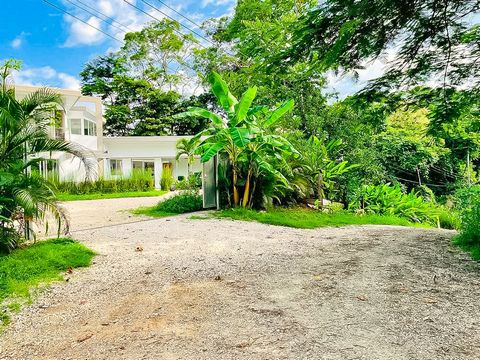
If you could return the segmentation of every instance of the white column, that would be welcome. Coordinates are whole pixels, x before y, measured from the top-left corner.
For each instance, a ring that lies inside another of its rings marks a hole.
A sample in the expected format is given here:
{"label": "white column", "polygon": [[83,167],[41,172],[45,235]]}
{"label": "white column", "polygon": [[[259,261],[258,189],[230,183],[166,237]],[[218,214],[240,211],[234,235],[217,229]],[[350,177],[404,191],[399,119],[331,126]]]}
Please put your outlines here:
{"label": "white column", "polygon": [[128,177],[131,175],[132,171],[132,159],[130,158],[122,158],[122,176],[124,177]]}
{"label": "white column", "polygon": [[103,165],[104,171],[103,175],[105,179],[109,179],[111,178],[110,165],[110,159],[106,158],[105,158],[103,162]]}
{"label": "white column", "polygon": [[155,158],[154,161],[154,182],[156,190],[161,188],[160,184],[160,180],[162,175],[163,166],[162,162],[162,158]]}

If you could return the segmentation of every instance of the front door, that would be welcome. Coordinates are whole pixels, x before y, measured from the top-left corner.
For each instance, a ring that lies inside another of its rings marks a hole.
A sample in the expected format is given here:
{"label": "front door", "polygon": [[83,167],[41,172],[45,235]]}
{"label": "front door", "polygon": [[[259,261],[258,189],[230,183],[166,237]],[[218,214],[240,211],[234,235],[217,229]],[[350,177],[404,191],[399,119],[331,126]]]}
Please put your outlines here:
{"label": "front door", "polygon": [[203,208],[213,208],[217,207],[217,187],[216,174],[217,158],[215,157],[210,160],[210,161],[203,163],[203,174],[202,178],[203,194]]}

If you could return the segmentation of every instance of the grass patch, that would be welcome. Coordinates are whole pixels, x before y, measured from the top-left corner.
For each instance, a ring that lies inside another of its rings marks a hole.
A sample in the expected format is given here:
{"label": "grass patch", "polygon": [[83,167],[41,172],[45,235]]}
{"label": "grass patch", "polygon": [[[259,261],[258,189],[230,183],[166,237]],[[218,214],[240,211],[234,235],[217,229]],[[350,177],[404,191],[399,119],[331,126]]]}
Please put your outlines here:
{"label": "grass patch", "polygon": [[181,193],[172,197],[159,202],[156,206],[150,207],[143,207],[133,210],[132,213],[136,215],[144,215],[154,217],[163,217],[172,216],[180,214],[198,211],[203,209],[203,201],[201,196],[195,191],[186,191],[188,192]]}
{"label": "grass patch", "polygon": [[78,242],[67,238],[57,239],[42,241],[30,246],[16,250],[9,254],[4,255],[0,255],[0,302],[10,296],[23,297],[28,297],[30,288],[41,283],[47,283],[63,279],[60,273],[70,268],[83,267],[89,266],[95,253]]}
{"label": "grass patch", "polygon": [[106,193],[101,193],[79,194],[75,194],[61,193],[57,194],[57,199],[60,201],[72,201],[85,200],[108,199],[120,198],[143,197],[152,197],[164,195],[168,191],[150,190],[152,191],[138,191],[128,192]]}
{"label": "grass patch", "polygon": [[[42,241],[30,246],[16,250],[9,254],[4,254],[0,255],[0,304],[6,300],[12,298],[25,298],[30,299],[30,289],[42,284],[46,284],[63,279],[61,272],[67,271],[70,268],[85,267],[90,265],[95,253],[83,245],[73,240],[66,238],[57,239]],[[20,310],[20,304],[17,302],[13,302],[4,306],[0,307],[0,327],[8,325],[10,319],[9,312],[14,312]]]}
{"label": "grass patch", "polygon": [[245,209],[231,209],[214,212],[213,215],[220,218],[226,218],[245,221],[256,221],[261,223],[275,225],[306,229],[312,229],[320,227],[354,225],[363,225],[367,224],[388,225],[410,226],[421,227],[432,227],[426,224],[413,223],[405,219],[393,216],[367,215],[356,215],[353,213],[343,211],[330,214],[303,208],[274,208],[266,212],[261,212]]}

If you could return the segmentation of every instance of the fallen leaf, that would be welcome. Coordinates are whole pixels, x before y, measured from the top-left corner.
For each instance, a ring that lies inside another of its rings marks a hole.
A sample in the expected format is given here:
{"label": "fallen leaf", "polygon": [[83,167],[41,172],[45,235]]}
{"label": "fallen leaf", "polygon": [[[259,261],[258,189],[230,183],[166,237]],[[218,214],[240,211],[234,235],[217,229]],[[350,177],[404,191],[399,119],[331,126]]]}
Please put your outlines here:
{"label": "fallen leaf", "polygon": [[357,299],[361,301],[366,301],[369,299],[365,296],[363,295],[360,295],[356,296]]}

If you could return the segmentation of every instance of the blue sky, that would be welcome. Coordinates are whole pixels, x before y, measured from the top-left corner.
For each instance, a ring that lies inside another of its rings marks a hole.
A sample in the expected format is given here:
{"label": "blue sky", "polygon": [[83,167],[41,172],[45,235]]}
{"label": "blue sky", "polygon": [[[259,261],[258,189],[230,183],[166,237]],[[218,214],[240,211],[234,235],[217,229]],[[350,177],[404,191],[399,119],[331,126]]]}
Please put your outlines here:
{"label": "blue sky", "polygon": [[[15,58],[23,61],[23,69],[15,75],[15,83],[20,84],[45,85],[58,87],[79,88],[78,75],[86,61],[119,47],[119,43],[75,19],[52,7],[42,0],[18,0],[2,2],[3,15],[0,30],[0,59]],[[152,19],[134,8],[122,0],[48,0],[48,1],[117,38],[123,38],[123,33],[116,27],[102,21],[100,13],[108,16],[136,31]],[[199,23],[208,18],[221,16],[232,12],[235,2],[230,0],[144,0],[180,21],[183,19],[161,3],[165,3],[181,13]],[[140,0],[127,0],[159,19],[164,16]],[[79,7],[87,9],[98,16],[93,16]],[[84,5],[92,7],[94,11]],[[194,26],[187,23],[190,28]]]}

